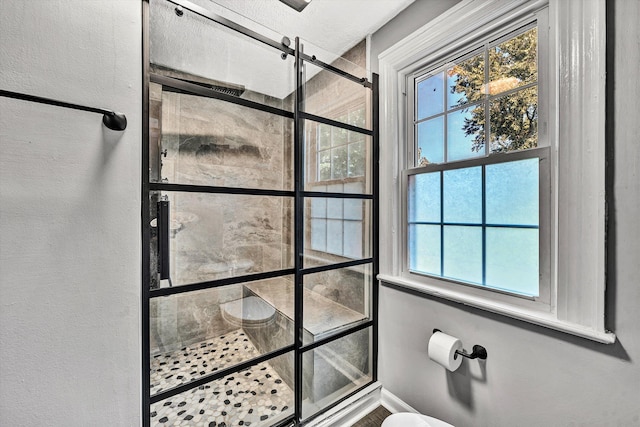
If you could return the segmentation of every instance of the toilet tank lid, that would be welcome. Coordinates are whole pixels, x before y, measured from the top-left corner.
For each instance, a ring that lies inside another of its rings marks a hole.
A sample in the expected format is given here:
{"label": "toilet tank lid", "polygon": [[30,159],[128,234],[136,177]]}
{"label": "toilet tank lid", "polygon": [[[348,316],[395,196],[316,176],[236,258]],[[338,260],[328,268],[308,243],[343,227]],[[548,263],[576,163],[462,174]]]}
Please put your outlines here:
{"label": "toilet tank lid", "polygon": [[250,296],[222,304],[221,307],[227,314],[232,316],[237,319],[252,321],[268,320],[275,315],[275,311],[274,307],[267,303],[262,298],[255,296]]}
{"label": "toilet tank lid", "polygon": [[455,427],[450,424],[438,419],[429,416],[413,413],[406,412],[402,413],[395,413],[385,419],[382,425],[384,427]]}

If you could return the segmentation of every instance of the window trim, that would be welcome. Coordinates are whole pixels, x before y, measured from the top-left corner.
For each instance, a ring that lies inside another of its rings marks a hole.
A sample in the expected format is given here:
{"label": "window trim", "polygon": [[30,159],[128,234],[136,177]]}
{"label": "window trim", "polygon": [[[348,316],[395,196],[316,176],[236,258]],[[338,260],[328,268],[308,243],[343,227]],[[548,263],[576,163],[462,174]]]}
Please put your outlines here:
{"label": "window trim", "polygon": [[[484,153],[461,160],[446,160],[446,138],[444,150],[445,162],[431,164],[421,167],[415,166],[415,153],[417,149],[417,129],[415,117],[417,106],[416,88],[419,82],[444,71],[453,64],[482,54],[485,61],[485,85],[489,75],[489,68],[487,62],[488,52],[491,48],[520,35],[534,28],[538,28],[538,38],[544,41],[548,40],[548,15],[544,8],[542,12],[535,11],[524,14],[503,27],[490,32],[482,32],[476,41],[462,49],[454,51],[445,48],[444,60],[432,62],[426,58],[410,68],[417,70],[407,74],[405,84],[407,97],[405,121],[407,142],[399,151],[405,151],[405,162],[401,167],[402,172],[401,193],[402,222],[401,267],[399,273],[403,278],[448,289],[456,289],[471,296],[484,296],[488,291],[495,294],[486,297],[497,301],[547,312],[552,310],[551,260],[554,255],[549,232],[551,228],[550,219],[554,206],[550,195],[552,186],[555,181],[554,168],[550,166],[552,154],[548,148],[551,144],[548,133],[539,131],[537,148],[501,153],[490,153],[490,140],[485,141]],[[423,170],[446,170],[456,168],[486,165],[519,160],[537,156],[540,160],[539,191],[539,292],[539,297],[527,297],[511,292],[499,290],[432,275],[421,275],[408,269],[407,190],[407,176]],[[537,48],[537,77],[535,82],[493,95],[489,94],[477,101],[449,109],[444,105],[445,127],[447,114],[481,104],[486,116],[488,106],[492,100],[535,86],[538,92],[541,86],[549,85],[547,48]],[[549,100],[538,97],[539,115],[538,123],[542,123],[548,120]],[[488,119],[485,124],[485,135],[488,127]]]}
{"label": "window trim", "polygon": [[[464,0],[379,55],[379,69],[381,77],[381,140],[380,195],[381,199],[380,224],[381,241],[387,242],[380,247],[380,272],[378,279],[388,286],[401,289],[407,289],[461,303],[603,343],[614,343],[617,337],[605,329],[605,228],[606,224],[605,173],[605,93],[606,4],[604,0],[585,0],[577,3],[560,0]],[[547,133],[551,142],[550,157],[558,176],[551,186],[551,197],[554,207],[551,216],[551,247],[554,251],[551,261],[551,298],[549,311],[499,301],[486,295],[476,296],[465,292],[405,278],[401,275],[403,238],[402,227],[402,173],[406,160],[402,147],[406,142],[406,77],[417,70],[425,57],[434,63],[445,59],[444,46],[450,52],[474,45],[480,34],[488,34],[509,26],[546,7],[549,11],[549,39],[538,41],[549,48],[547,69],[550,77],[548,85],[539,85],[539,96],[550,100],[547,124],[540,118],[540,132]],[[583,235],[582,229],[593,231]]]}

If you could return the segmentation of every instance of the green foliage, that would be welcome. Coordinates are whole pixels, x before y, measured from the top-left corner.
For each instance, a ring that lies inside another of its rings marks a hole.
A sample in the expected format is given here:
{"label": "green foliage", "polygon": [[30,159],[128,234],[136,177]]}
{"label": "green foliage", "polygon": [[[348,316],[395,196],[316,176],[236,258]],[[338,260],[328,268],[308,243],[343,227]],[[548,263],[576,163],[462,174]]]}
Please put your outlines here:
{"label": "green foliage", "polygon": [[481,54],[457,64],[448,71],[448,80],[451,94],[455,95],[456,105],[481,102],[468,108],[472,110],[471,118],[467,118],[463,128],[465,135],[473,137],[472,150],[478,152],[484,149],[486,139],[485,132],[486,117],[484,104],[489,101],[490,139],[490,152],[503,152],[537,147],[537,129],[538,125],[537,104],[537,87],[535,86],[513,92],[505,96],[495,96],[502,93],[537,81],[537,29],[535,28],[489,49],[489,83],[485,82],[484,55]]}
{"label": "green foliage", "polygon": [[[363,134],[323,124],[319,124],[317,129],[318,146],[318,180],[323,181],[353,177],[364,176],[366,164],[366,149]],[[338,121],[360,127],[365,127],[365,110],[362,106],[336,118]]]}

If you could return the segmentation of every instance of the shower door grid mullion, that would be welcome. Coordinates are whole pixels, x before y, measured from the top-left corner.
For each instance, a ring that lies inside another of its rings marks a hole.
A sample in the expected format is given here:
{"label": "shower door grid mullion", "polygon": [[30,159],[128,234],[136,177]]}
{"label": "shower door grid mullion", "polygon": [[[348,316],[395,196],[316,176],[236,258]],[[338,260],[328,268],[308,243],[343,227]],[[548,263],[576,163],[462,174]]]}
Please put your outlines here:
{"label": "shower door grid mullion", "polygon": [[294,266],[295,270],[294,297],[295,311],[294,328],[294,421],[297,425],[302,418],[303,386],[303,354],[301,350],[303,343],[303,313],[304,309],[302,276],[304,243],[304,198],[302,192],[304,188],[304,149],[303,145],[304,137],[304,121],[301,117],[301,113],[304,109],[304,66],[300,50],[300,40],[296,36],[295,41],[294,67],[295,71],[294,129],[294,190],[295,194],[294,211],[295,218],[294,225]]}
{"label": "shower door grid mullion", "polygon": [[[142,359],[143,379],[143,426],[150,426],[150,408],[152,404],[235,373],[293,351],[294,355],[294,414],[273,426],[303,425],[357,393],[377,379],[377,317],[378,287],[376,277],[378,270],[378,197],[377,193],[378,185],[378,94],[377,75],[373,74],[373,83],[352,75],[303,53],[297,37],[295,49],[282,46],[283,53],[295,55],[296,77],[296,92],[293,113],[250,101],[212,92],[195,85],[165,76],[152,75],[149,70],[149,0],[142,0],[143,24],[143,94],[142,219],[143,258],[142,263],[142,327],[143,349]],[[243,188],[187,185],[151,182],[149,171],[149,110],[149,81],[160,83],[171,91],[193,95],[211,97],[293,119],[294,191],[247,189]],[[150,195],[161,191],[166,193],[183,192],[293,197],[294,206],[294,268],[237,276],[204,282],[165,288],[150,289],[151,278],[150,221]],[[293,344],[286,346],[167,390],[150,395],[150,300],[154,298],[244,283],[248,281],[291,275],[295,276],[294,291],[295,315]],[[373,200],[371,226],[372,257],[322,266],[304,268],[304,203],[306,197],[316,197]],[[305,135],[304,126],[305,120],[314,120],[318,122],[372,136],[372,144],[370,156],[373,183],[372,194],[355,194],[305,191]],[[368,264],[372,266],[371,285],[372,299],[370,320],[344,328],[340,332],[305,345],[303,341],[304,322],[303,317],[303,277],[308,274]],[[361,386],[304,420],[302,412],[303,390],[303,355],[307,352],[368,328],[372,328],[372,381]],[[312,61],[316,65],[362,85],[372,91],[372,108],[373,127],[371,131],[304,112],[305,88],[304,61]],[[190,7],[191,2],[167,0],[175,4]],[[242,33],[242,27],[236,25],[233,29]]]}

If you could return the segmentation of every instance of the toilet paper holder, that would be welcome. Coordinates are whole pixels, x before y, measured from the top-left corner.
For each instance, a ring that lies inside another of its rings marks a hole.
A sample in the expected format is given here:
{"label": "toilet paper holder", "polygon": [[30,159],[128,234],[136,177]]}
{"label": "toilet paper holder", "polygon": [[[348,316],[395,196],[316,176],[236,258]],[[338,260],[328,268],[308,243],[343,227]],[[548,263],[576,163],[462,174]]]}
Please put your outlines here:
{"label": "toilet paper holder", "polygon": [[[464,349],[462,350],[457,350],[454,356],[454,359],[459,355],[469,359],[474,359],[478,358],[482,360],[487,360],[487,353],[486,349],[482,346],[478,345],[473,345],[471,354],[467,353]],[[438,329],[433,329],[433,333],[439,332],[443,332]]]}

